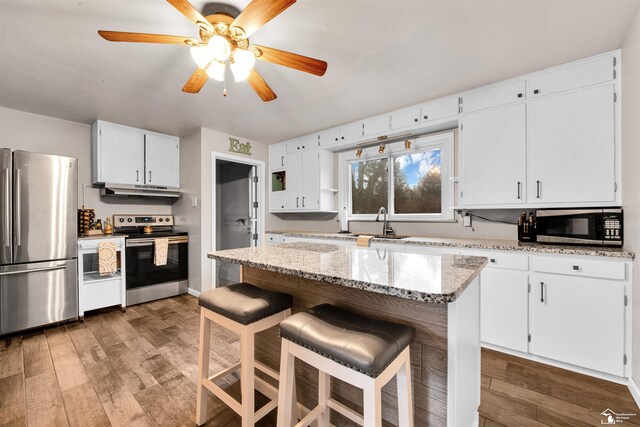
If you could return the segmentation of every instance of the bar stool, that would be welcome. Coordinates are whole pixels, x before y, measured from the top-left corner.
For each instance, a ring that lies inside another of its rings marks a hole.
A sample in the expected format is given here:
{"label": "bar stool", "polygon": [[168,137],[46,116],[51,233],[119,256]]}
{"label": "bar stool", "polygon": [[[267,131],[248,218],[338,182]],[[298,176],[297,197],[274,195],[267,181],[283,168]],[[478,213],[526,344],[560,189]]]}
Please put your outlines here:
{"label": "bar stool", "polygon": [[[211,392],[242,417],[242,427],[250,427],[276,407],[278,390],[266,381],[254,375],[257,368],[278,381],[279,377],[277,372],[254,360],[254,346],[255,334],[277,325],[291,314],[292,296],[285,293],[267,291],[247,283],[237,283],[230,286],[208,290],[201,293],[198,301],[201,308],[199,354],[199,367],[197,391],[196,423],[201,426],[206,420],[207,398],[205,389]],[[240,336],[240,362],[209,377],[210,321],[232,331]],[[241,403],[213,382],[219,379],[240,369]],[[254,412],[254,388],[271,400],[261,408]]]}
{"label": "bar stool", "polygon": [[[322,304],[306,312],[301,312],[289,317],[280,323],[280,335],[282,339],[277,427],[289,427],[289,415],[295,403],[295,357],[319,369],[318,394],[318,404],[295,427],[306,426],[318,419],[318,427],[328,427],[331,408],[353,421],[366,427],[381,426],[381,388],[397,375],[399,426],[404,427],[413,426],[413,408],[409,345],[415,333],[414,328],[385,321],[368,318],[328,304]],[[330,397],[330,381],[332,376],[364,390],[364,417]]]}

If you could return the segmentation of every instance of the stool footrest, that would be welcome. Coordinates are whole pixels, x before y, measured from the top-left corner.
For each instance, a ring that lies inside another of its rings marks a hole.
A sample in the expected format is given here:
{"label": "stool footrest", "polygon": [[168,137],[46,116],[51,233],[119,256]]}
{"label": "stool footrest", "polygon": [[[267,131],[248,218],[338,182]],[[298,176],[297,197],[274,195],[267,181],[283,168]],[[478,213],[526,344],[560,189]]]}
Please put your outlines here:
{"label": "stool footrest", "polygon": [[270,384],[264,380],[256,376],[254,379],[255,388],[261,393],[267,397],[272,400],[277,400],[278,392],[277,388],[274,387]]}
{"label": "stool footrest", "polygon": [[360,425],[364,425],[364,417],[350,408],[330,397],[327,401],[327,406],[332,409],[354,422]]}
{"label": "stool footrest", "polygon": [[218,379],[222,378],[240,369],[241,365],[240,361],[237,363],[228,367],[221,371],[209,377],[208,380],[214,382]]}
{"label": "stool footrest", "polygon": [[317,406],[309,412],[304,418],[297,423],[294,427],[305,427],[307,426],[317,419],[317,418],[320,414],[322,410],[321,406]]}
{"label": "stool footrest", "polygon": [[265,365],[260,362],[256,361],[254,361],[255,368],[258,369],[269,376],[278,381],[280,377],[278,372]]}
{"label": "stool footrest", "polygon": [[242,407],[240,403],[228,393],[216,384],[209,380],[203,380],[202,385],[208,389],[212,393],[221,400],[235,412],[239,415],[242,415]]}

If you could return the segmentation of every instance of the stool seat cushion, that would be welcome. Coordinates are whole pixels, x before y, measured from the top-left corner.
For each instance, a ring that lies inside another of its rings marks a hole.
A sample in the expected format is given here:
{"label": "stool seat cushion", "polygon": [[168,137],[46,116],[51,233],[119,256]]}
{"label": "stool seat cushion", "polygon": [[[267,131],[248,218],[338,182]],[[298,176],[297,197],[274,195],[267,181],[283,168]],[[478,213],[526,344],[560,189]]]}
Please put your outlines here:
{"label": "stool seat cushion", "polygon": [[199,301],[199,305],[204,308],[219,314],[243,325],[247,325],[292,307],[292,295],[279,292],[268,291],[247,283],[237,283],[228,286],[205,291],[200,294]]}
{"label": "stool seat cushion", "polygon": [[375,378],[403,351],[413,338],[415,330],[411,327],[381,320],[365,317],[329,304],[323,304],[312,308],[306,312],[301,312],[289,317],[280,323],[280,334],[282,338],[286,339],[353,369]]}

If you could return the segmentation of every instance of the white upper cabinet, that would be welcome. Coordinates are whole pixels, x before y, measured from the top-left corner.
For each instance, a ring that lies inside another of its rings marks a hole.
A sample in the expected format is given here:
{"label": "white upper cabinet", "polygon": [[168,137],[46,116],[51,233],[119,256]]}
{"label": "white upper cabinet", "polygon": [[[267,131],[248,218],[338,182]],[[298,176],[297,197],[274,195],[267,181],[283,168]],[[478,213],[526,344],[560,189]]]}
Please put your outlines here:
{"label": "white upper cabinet", "polygon": [[180,182],[179,137],[171,136],[97,120],[92,126],[92,144],[93,182],[97,184],[152,185],[166,187],[179,188]]}
{"label": "white upper cabinet", "polygon": [[363,136],[367,137],[378,136],[386,135],[390,129],[390,115],[383,115],[365,119],[363,122]]}
{"label": "white upper cabinet", "polygon": [[285,158],[286,160],[286,150],[287,146],[286,143],[281,143],[277,144],[273,144],[269,146],[269,170],[276,170],[283,169],[286,165]]}
{"label": "white upper cabinet", "polygon": [[432,101],[428,103],[424,104],[420,107],[420,121],[423,123],[441,119],[458,115],[459,111],[459,96],[451,96],[448,97]]}
{"label": "white upper cabinet", "polygon": [[528,103],[527,120],[528,129],[530,174],[529,187],[529,202],[535,204],[610,204],[616,200],[616,157],[614,84],[606,84],[538,98]]}
{"label": "white upper cabinet", "polygon": [[109,183],[135,185],[144,184],[144,157],[145,149],[144,145],[145,135],[143,130],[133,128],[100,121],[96,121],[92,126],[93,140],[92,148],[93,166],[93,183]]}
{"label": "white upper cabinet", "polygon": [[349,141],[357,139],[362,137],[363,135],[362,122],[358,122],[350,124],[340,127],[340,141]]}
{"label": "white upper cabinet", "polygon": [[460,135],[460,157],[459,161],[461,173],[460,186],[461,193],[460,205],[466,207],[474,207],[490,205],[520,205],[526,202],[526,116],[524,102],[492,109],[479,111],[464,115]]}
{"label": "white upper cabinet", "polygon": [[514,103],[524,101],[525,91],[525,80],[519,80],[497,85],[484,89],[465,94],[462,98],[462,105],[463,113],[471,113],[477,111],[500,106]]}
{"label": "white upper cabinet", "polygon": [[308,150],[301,153],[301,160],[300,165],[301,169],[301,173],[304,177],[304,184],[301,189],[300,194],[300,208],[307,210],[318,210],[320,206],[320,185],[321,171],[320,152],[319,148],[314,150]]}
{"label": "white upper cabinet", "polygon": [[302,152],[296,151],[298,152],[288,153],[287,156],[285,202],[285,209],[291,211],[300,209],[301,205],[302,177]]}
{"label": "white upper cabinet", "polygon": [[[299,212],[309,211],[318,212],[334,211],[335,207],[333,185],[334,176],[333,153],[317,148],[298,151],[286,154],[286,190],[275,192],[273,182],[270,197],[270,211]],[[274,179],[272,172],[272,180]]]}
{"label": "white upper cabinet", "polygon": [[318,145],[318,134],[312,134],[310,135],[302,136],[286,142],[286,152],[290,153],[307,149],[316,148]]}
{"label": "white upper cabinet", "polygon": [[340,130],[336,128],[324,131],[319,134],[319,146],[325,146],[329,145],[334,144],[340,141]]}
{"label": "white upper cabinet", "polygon": [[179,188],[180,184],[179,155],[179,138],[177,137],[152,133],[147,133],[145,136],[145,184],[166,187]]}
{"label": "white upper cabinet", "polygon": [[401,129],[418,125],[420,122],[420,114],[421,112],[420,107],[413,107],[401,110],[391,113],[391,129],[394,130]]}
{"label": "white upper cabinet", "polygon": [[606,56],[578,62],[540,73],[529,78],[527,82],[528,98],[531,99],[555,93],[593,85],[613,80],[615,77],[615,71],[616,59],[612,56]]}

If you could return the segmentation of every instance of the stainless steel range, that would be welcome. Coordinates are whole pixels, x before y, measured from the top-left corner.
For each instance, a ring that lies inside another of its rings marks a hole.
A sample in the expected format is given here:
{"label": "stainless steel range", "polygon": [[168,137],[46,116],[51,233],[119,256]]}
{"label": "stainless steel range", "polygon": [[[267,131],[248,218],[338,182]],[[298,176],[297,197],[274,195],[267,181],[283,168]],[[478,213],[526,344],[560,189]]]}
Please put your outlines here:
{"label": "stainless steel range", "polygon": [[[113,218],[114,230],[119,233],[126,234],[126,271],[127,305],[131,305],[186,293],[188,289],[188,233],[175,231],[173,215],[127,215],[115,214]],[[154,265],[155,240],[159,238],[168,238],[169,242],[167,257],[167,263],[163,265]]]}

